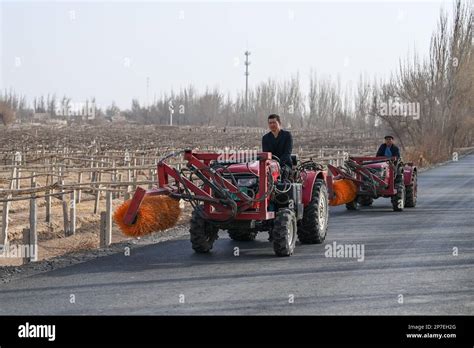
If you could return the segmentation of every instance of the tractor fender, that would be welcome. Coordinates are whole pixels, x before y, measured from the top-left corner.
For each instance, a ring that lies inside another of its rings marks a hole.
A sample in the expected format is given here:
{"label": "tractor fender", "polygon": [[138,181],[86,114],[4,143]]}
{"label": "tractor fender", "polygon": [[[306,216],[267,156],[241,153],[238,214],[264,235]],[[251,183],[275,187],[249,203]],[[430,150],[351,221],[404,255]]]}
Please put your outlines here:
{"label": "tractor fender", "polygon": [[403,172],[404,181],[404,185],[407,186],[411,185],[412,181],[413,173],[417,171],[416,167],[411,163],[407,163],[404,167]]}
{"label": "tractor fender", "polygon": [[327,174],[323,171],[307,171],[309,172],[305,172],[303,179],[302,192],[302,201],[304,206],[306,207],[310,202],[312,198],[312,194],[314,185],[316,179],[321,179],[325,181],[327,186]]}

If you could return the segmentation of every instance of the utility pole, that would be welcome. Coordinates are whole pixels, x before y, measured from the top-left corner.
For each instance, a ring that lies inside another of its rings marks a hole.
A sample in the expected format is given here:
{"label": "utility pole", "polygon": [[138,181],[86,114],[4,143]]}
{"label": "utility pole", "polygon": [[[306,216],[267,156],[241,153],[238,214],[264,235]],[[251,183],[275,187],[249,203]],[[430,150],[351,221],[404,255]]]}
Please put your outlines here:
{"label": "utility pole", "polygon": [[245,111],[248,111],[248,79],[249,73],[248,69],[250,64],[249,57],[249,55],[252,53],[248,50],[244,53],[246,57],[245,60],[245,74],[246,78],[245,95]]}

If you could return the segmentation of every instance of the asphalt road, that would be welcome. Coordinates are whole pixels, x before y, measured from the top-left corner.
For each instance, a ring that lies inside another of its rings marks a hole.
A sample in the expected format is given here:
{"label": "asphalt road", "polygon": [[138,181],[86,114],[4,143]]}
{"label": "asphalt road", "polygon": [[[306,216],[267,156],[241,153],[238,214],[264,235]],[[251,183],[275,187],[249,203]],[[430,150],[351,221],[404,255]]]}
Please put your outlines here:
{"label": "asphalt road", "polygon": [[[393,212],[388,198],[376,200],[373,207],[350,213],[343,207],[332,208],[326,244],[357,244],[364,247],[364,260],[325,256],[325,245],[297,245],[295,253],[291,258],[276,258],[263,232],[255,242],[233,242],[222,232],[211,254],[205,255],[194,254],[187,239],[180,239],[133,249],[131,255],[116,254],[10,282],[0,286],[0,314],[26,315],[35,314],[107,314],[128,315],[151,314],[277,314],[343,314],[347,315],[378,314],[451,314],[474,314],[474,154],[423,173],[419,175],[419,197],[417,207],[400,212]],[[234,256],[235,246],[240,247],[240,256]]]}

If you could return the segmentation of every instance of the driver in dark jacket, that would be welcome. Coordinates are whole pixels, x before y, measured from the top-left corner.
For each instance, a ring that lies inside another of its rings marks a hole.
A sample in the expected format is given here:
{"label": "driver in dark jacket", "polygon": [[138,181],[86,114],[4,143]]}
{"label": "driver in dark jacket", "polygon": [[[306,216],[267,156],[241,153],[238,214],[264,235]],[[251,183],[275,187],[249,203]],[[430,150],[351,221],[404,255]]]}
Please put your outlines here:
{"label": "driver in dark jacket", "polygon": [[[275,114],[268,115],[268,124],[270,131],[262,137],[262,152],[271,152],[274,156],[278,157],[281,170],[280,180],[286,180],[290,177],[292,169],[292,163],[291,156],[293,148],[293,142],[291,132],[281,129],[281,121],[279,115]],[[269,232],[269,241],[273,241],[273,234]]]}
{"label": "driver in dark jacket", "polygon": [[268,124],[270,131],[262,137],[262,152],[270,152],[280,160],[280,165],[283,171],[287,170],[291,171],[292,165],[291,155],[293,147],[293,142],[291,132],[281,129],[281,121],[279,115],[273,114],[268,116]]}
{"label": "driver in dark jacket", "polygon": [[377,152],[376,156],[378,157],[380,156],[391,157],[395,156],[398,159],[400,159],[400,153],[399,149],[393,142],[394,138],[390,135],[388,135],[384,137],[385,141],[383,144],[381,144]]}

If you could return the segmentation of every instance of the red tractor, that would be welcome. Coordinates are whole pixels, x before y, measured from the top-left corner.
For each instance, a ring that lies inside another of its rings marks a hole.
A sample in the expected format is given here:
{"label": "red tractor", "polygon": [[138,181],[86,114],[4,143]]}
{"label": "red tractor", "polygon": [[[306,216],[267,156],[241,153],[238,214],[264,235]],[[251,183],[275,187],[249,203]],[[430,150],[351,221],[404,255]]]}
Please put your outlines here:
{"label": "red tractor", "polygon": [[356,210],[361,206],[368,206],[372,205],[374,199],[381,197],[390,197],[394,211],[403,211],[404,208],[415,207],[417,198],[417,168],[411,163],[404,163],[395,157],[350,157],[345,163],[343,167],[328,166],[333,176],[335,183],[339,181],[344,182],[350,186],[348,190],[353,190],[353,193],[346,195],[351,200],[345,202],[347,210]]}
{"label": "red tractor", "polygon": [[[145,210],[141,215],[142,204],[149,196],[165,196],[177,201],[182,198],[194,207],[190,225],[190,237],[193,249],[199,253],[206,253],[211,250],[220,229],[228,231],[230,238],[239,241],[253,241],[259,231],[267,231],[275,253],[279,256],[289,256],[293,254],[297,237],[304,244],[322,243],[325,239],[328,225],[328,187],[331,188],[331,182],[326,170],[320,165],[312,161],[299,163],[295,155],[292,156],[293,166],[291,172],[282,171],[278,161],[273,159],[271,153],[265,152],[258,153],[256,161],[236,163],[232,161],[226,162],[219,160],[220,153],[202,153],[186,150],[183,155],[187,165],[179,170],[168,165],[163,160],[158,163],[158,187],[150,190],[138,188],[133,197],[115,217],[124,232],[135,224],[146,224]],[[173,214],[175,208],[170,205],[155,209],[157,214],[163,211]],[[174,217],[169,220],[175,221]]]}

